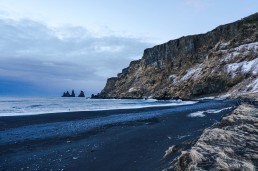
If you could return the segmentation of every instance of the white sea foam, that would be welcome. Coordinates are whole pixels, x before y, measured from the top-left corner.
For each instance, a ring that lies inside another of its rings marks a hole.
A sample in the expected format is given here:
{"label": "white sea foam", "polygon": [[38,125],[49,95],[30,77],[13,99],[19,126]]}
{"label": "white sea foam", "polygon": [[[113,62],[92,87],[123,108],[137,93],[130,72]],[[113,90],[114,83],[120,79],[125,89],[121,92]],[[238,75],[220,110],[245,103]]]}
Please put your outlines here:
{"label": "white sea foam", "polygon": [[258,57],[250,61],[244,61],[239,63],[235,63],[229,64],[225,66],[228,73],[230,73],[232,77],[234,77],[239,73],[248,73],[250,72],[255,75],[256,74],[258,74]]}
{"label": "white sea foam", "polygon": [[195,112],[188,115],[190,117],[204,117],[205,115],[204,116],[204,111],[197,111],[199,112]]}
{"label": "white sea foam", "polygon": [[212,96],[208,97],[199,98],[196,100],[212,100],[217,98],[215,96]]}
{"label": "white sea foam", "polygon": [[191,136],[190,134],[186,134],[188,135],[177,136],[177,139],[181,139]]}
{"label": "white sea foam", "polygon": [[215,109],[211,109],[203,111],[199,111],[195,112],[189,114],[188,117],[204,117],[206,113],[207,114],[214,114],[222,112],[222,111],[232,109],[232,107],[227,107],[229,108]]}
{"label": "white sea foam", "polygon": [[[35,127],[30,125],[20,128],[9,129],[5,131],[0,134],[0,145],[12,142],[16,142],[21,141],[26,137],[29,139],[37,139],[42,138],[42,134],[44,134],[44,137],[60,136],[64,136],[70,134],[78,134],[87,131],[92,130],[98,127],[102,127],[108,125],[123,123],[140,120],[144,120],[163,115],[168,114],[168,110],[161,110],[158,112],[152,111],[136,113],[118,114],[108,116],[89,119],[83,120],[74,121],[70,121],[55,123],[40,124]],[[68,140],[67,143],[71,143]]]}
{"label": "white sea foam", "polygon": [[197,103],[192,101],[158,101],[154,99],[143,100],[128,100],[124,99],[120,100],[114,99],[97,99],[75,98],[63,98],[59,97],[55,98],[50,97],[44,98],[27,98],[5,97],[0,97],[0,116],[8,116],[27,115],[31,115],[49,113],[67,112],[76,111],[92,111],[101,110],[124,109],[133,109],[149,107],[171,106],[187,105]]}

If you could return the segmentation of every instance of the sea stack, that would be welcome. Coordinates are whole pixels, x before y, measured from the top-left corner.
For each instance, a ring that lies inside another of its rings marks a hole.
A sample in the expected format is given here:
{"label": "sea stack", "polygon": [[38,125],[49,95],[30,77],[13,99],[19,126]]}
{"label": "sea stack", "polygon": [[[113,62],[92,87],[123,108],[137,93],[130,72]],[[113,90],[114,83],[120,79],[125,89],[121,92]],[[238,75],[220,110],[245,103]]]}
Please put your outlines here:
{"label": "sea stack", "polygon": [[72,92],[72,93],[70,97],[75,97],[75,93],[73,89]]}
{"label": "sea stack", "polygon": [[70,97],[70,95],[69,91],[67,91],[63,93],[62,97]]}
{"label": "sea stack", "polygon": [[80,93],[78,97],[85,97],[85,95],[83,91],[80,91]]}
{"label": "sea stack", "polygon": [[73,91],[72,89],[72,94],[69,93],[69,91],[64,92],[62,96],[63,97],[75,97],[74,89]]}

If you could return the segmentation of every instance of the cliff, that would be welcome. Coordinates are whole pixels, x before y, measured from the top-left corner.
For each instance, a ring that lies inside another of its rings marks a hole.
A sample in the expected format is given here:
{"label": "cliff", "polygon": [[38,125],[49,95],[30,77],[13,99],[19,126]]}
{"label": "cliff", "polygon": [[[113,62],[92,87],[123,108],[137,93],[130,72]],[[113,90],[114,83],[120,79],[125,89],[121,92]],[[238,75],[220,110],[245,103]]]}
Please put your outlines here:
{"label": "cliff", "polygon": [[184,37],[144,50],[143,57],[136,61],[132,61],[128,67],[124,69],[115,77],[108,79],[105,87],[98,96],[101,98],[144,98],[148,97],[160,99],[173,98],[171,97],[192,98],[202,96],[214,95],[226,93],[255,92],[258,88],[258,13],[255,14],[230,24],[220,26],[205,34],[194,35]]}

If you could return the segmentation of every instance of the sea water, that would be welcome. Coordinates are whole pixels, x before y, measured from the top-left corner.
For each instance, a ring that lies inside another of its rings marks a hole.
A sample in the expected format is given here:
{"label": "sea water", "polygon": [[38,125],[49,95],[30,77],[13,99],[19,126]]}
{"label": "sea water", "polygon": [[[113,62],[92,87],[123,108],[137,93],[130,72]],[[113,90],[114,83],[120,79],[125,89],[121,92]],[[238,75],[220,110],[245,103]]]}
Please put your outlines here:
{"label": "sea water", "polygon": [[175,106],[191,104],[197,103],[193,101],[169,100],[171,101],[160,101],[153,99],[137,99],[139,100],[133,99],[91,99],[75,97],[71,97],[66,98],[60,97],[0,97],[0,116],[9,116],[26,115],[30,115],[50,113],[66,112],[81,111],[93,111],[100,110],[123,109],[129,109],[149,107],[168,106]]}
{"label": "sea water", "polygon": [[[101,109],[106,110],[110,109],[129,108],[151,107],[160,106],[174,106],[172,107],[154,110],[143,110],[139,112],[135,112],[132,110],[119,111],[118,113],[111,113],[114,111],[110,111],[108,115],[101,115],[102,112],[93,112],[100,114],[92,117],[76,120],[70,119],[63,120],[59,122],[49,120],[45,122],[33,124],[28,124],[31,122],[29,117],[25,117],[29,120],[27,125],[15,127],[10,129],[6,129],[6,125],[9,123],[15,123],[17,120],[11,121],[5,118],[1,121],[4,123],[0,129],[0,145],[10,144],[24,141],[25,140],[36,140],[60,137],[68,137],[77,134],[85,134],[92,131],[96,131],[100,128],[107,128],[110,126],[122,126],[128,123],[143,121],[147,124],[153,119],[163,120],[164,121],[168,119],[168,117],[173,118],[173,116],[181,121],[183,126],[185,121],[197,121],[197,125],[199,120],[207,120],[204,122],[216,123],[222,116],[235,108],[237,100],[212,100],[196,102],[190,101],[167,101],[145,100],[112,100],[76,98],[50,98],[52,100],[47,100],[48,98],[16,98],[11,101],[10,99],[4,101],[2,97],[1,103],[10,104],[14,104],[26,100],[30,102],[29,107],[28,104],[23,104],[23,108],[25,108],[21,114],[14,110],[10,113],[3,113],[2,116],[12,116],[17,115],[30,115],[29,111],[33,114],[41,108],[47,113],[52,113],[54,112],[47,107],[51,105],[51,101],[60,100],[57,104],[66,106],[71,103],[74,104],[69,106],[70,110],[77,110],[81,111],[85,110],[97,110]],[[43,119],[48,119],[48,115],[41,115]],[[51,108],[56,111],[60,109],[56,107],[57,108]],[[98,107],[86,107],[93,105],[98,106]],[[167,118],[164,120],[164,115]],[[0,117],[0,120],[4,117]],[[26,109],[26,107],[30,108]]]}

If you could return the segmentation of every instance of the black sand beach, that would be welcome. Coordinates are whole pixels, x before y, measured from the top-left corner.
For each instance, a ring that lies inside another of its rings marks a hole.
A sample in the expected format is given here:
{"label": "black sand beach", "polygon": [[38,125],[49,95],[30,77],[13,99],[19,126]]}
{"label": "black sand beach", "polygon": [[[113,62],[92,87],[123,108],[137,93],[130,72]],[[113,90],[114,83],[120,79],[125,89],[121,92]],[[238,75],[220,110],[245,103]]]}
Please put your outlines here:
{"label": "black sand beach", "polygon": [[[192,105],[168,107],[159,107],[136,109],[110,110],[107,111],[75,112],[24,116],[0,117],[0,170],[105,170],[161,170],[169,166],[170,162],[179,154],[175,153],[163,159],[165,152],[170,146],[174,145],[184,150],[189,149],[201,134],[204,129],[216,123],[224,116],[235,108],[236,104],[236,100],[225,100],[217,101],[207,100]],[[218,113],[204,113],[205,117],[188,117],[189,113],[208,110],[206,109],[225,109]],[[234,107],[227,110],[228,107]]]}

